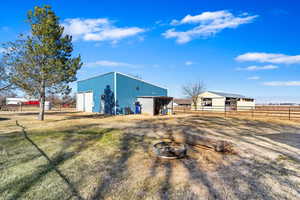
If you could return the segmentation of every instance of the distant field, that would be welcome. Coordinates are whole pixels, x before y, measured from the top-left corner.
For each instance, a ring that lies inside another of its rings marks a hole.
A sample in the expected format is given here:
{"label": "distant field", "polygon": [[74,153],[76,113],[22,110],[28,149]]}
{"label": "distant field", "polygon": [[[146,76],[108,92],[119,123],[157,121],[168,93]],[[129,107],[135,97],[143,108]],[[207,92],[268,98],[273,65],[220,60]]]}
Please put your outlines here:
{"label": "distant field", "polygon": [[[256,120],[214,116],[208,116],[185,114],[155,117],[142,115],[118,116],[104,116],[93,114],[73,112],[57,112],[53,111],[46,114],[46,120],[42,122],[36,120],[37,116],[36,112],[1,112],[0,117],[0,199],[6,200],[23,199],[54,199],[120,199],[124,200],[157,199],[195,200],[202,199],[285,199],[298,200],[300,196],[300,123],[286,120],[262,119]],[[151,154],[152,145],[161,138],[170,137],[178,133],[183,133],[187,136],[194,135],[204,136],[229,141],[235,144],[236,154],[221,154],[206,148],[198,148],[188,147],[188,157],[180,160],[159,160]],[[24,127],[28,137],[22,132],[22,128],[16,125],[16,120]]]}

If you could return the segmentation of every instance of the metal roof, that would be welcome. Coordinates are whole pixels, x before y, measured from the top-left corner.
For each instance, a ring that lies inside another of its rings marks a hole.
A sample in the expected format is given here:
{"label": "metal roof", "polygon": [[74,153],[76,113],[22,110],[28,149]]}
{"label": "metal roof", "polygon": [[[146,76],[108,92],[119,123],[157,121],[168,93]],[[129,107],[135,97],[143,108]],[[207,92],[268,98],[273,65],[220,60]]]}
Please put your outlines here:
{"label": "metal roof", "polygon": [[109,72],[105,73],[98,75],[97,75],[84,79],[76,81],[79,82],[85,81],[90,79],[97,78],[108,74],[115,73],[113,72]]}
{"label": "metal roof", "polygon": [[135,77],[133,76],[128,75],[120,72],[110,72],[106,73],[98,75],[91,77],[81,80],[77,81],[78,82],[86,81],[87,80],[100,77],[105,75],[113,73],[115,74],[119,74],[130,78],[133,79],[146,83],[150,85],[151,85],[164,89],[168,90],[168,88],[160,86],[161,85],[157,85],[143,80]]}
{"label": "metal roof", "polygon": [[168,90],[168,88],[155,84],[148,82],[139,78],[137,78],[133,76],[129,75],[119,72],[115,72],[115,73],[125,76],[129,77],[129,78],[137,80],[145,83],[151,85],[161,88]]}
{"label": "metal roof", "polygon": [[238,98],[248,98],[246,96],[238,94],[228,93],[220,92],[208,91],[208,92],[221,96],[225,97]]}
{"label": "metal roof", "polygon": [[192,100],[190,99],[174,99],[174,103],[181,104],[192,104]]}

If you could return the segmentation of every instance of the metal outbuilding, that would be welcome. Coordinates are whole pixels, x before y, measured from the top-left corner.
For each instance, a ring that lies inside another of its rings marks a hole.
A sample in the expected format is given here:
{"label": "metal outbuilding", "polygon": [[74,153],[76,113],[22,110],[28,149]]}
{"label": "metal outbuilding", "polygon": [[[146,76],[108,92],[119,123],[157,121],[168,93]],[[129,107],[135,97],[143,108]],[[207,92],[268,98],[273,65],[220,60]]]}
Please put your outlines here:
{"label": "metal outbuilding", "polygon": [[192,100],[190,99],[182,99],[174,98],[174,106],[181,106],[190,107],[192,103]]}
{"label": "metal outbuilding", "polygon": [[199,94],[198,98],[197,109],[200,110],[225,111],[236,110],[250,110],[255,108],[255,99],[238,94],[227,93],[221,92],[207,91],[200,94]]}
{"label": "metal outbuilding", "polygon": [[[144,96],[150,96],[154,97],[158,96],[163,97],[167,97],[168,93],[168,89],[145,81],[132,76],[127,75],[119,72],[110,72],[104,74],[92,77],[84,80],[78,81],[77,86],[76,107],[78,111],[93,112],[97,112],[105,114],[124,114],[135,113],[137,109],[137,98]],[[143,105],[140,106],[143,108]]]}

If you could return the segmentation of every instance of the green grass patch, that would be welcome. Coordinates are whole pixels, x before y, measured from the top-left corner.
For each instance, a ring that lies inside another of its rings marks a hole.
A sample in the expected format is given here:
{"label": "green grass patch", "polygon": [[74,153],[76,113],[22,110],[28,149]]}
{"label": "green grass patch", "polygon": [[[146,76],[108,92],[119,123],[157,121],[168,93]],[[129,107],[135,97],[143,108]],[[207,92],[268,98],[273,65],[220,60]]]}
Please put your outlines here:
{"label": "green grass patch", "polygon": [[[60,130],[34,131],[28,132],[28,137],[33,141],[35,145],[31,144],[24,136],[22,132],[17,132],[1,134],[0,149],[0,199],[65,199],[74,194],[81,183],[82,175],[90,176],[92,171],[97,167],[96,164],[104,158],[112,156],[119,151],[120,143],[122,136],[122,131],[115,129],[110,129],[93,127],[84,129],[75,128]],[[35,146],[36,145],[45,155],[38,150]],[[50,159],[49,163],[46,157]]]}

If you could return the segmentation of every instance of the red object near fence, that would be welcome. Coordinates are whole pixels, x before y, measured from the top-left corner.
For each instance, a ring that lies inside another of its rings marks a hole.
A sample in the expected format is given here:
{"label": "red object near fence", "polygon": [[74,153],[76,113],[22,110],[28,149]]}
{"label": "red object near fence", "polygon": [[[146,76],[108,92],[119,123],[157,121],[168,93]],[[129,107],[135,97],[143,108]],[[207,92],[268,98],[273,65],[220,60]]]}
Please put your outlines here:
{"label": "red object near fence", "polygon": [[31,101],[23,102],[24,105],[39,105],[39,101],[35,100]]}

